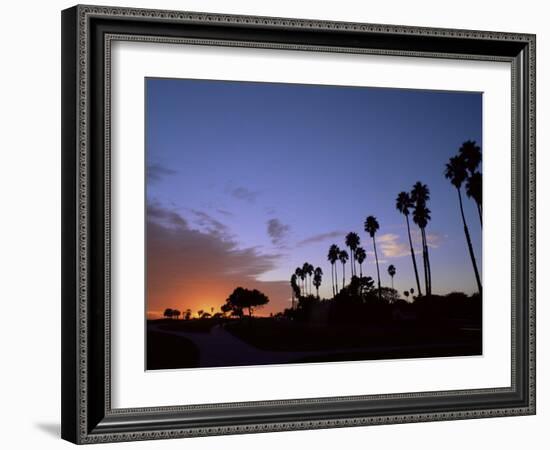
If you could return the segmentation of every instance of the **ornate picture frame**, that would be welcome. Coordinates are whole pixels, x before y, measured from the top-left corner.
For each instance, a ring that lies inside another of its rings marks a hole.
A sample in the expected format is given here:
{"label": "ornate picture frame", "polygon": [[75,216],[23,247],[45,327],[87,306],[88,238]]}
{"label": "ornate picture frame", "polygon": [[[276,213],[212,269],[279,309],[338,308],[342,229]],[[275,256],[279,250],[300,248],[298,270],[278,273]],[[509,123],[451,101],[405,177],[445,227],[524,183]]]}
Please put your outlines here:
{"label": "ornate picture frame", "polygon": [[[427,28],[385,25],[121,8],[78,5],[62,12],[62,437],[77,444],[276,431],[535,414],[535,36],[528,34]],[[133,41],[272,49],[361,54],[507,62],[511,64],[512,232],[511,386],[479,389],[278,400],[120,409],[113,408],[111,401],[111,360],[110,225],[110,97],[111,44],[116,41]]]}

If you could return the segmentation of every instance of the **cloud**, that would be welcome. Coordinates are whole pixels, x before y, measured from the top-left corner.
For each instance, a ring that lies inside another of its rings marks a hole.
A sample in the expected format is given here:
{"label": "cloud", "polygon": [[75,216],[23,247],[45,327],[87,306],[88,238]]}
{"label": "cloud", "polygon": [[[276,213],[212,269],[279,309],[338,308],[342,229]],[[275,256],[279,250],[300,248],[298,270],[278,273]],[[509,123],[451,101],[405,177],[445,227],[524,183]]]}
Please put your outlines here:
{"label": "cloud", "polygon": [[[390,233],[380,235],[376,239],[377,243],[384,257],[391,258],[396,258],[410,255],[410,246],[408,241],[408,237],[404,236],[403,242],[398,234]],[[438,233],[428,233],[426,237],[429,248],[438,248],[443,240],[443,236]],[[415,250],[415,254],[421,254],[421,236],[420,231],[414,229],[411,235],[413,242],[413,246]]]}
{"label": "cloud", "polygon": [[[257,311],[262,314],[279,311],[288,306],[291,297],[287,281],[258,281],[260,276],[276,268],[280,255],[272,253],[265,254],[253,247],[241,248],[235,240],[223,235],[200,211],[190,213],[195,217],[190,219],[183,217],[176,212],[158,205],[149,204],[147,210],[147,311],[162,311],[167,307],[174,307],[181,310],[189,308],[194,310],[214,307],[217,311],[230,293],[238,286],[258,289],[266,294],[270,299],[270,303],[262,310]],[[191,223],[199,217],[206,222],[204,229],[193,229]]]}
{"label": "cloud", "polygon": [[159,164],[149,164],[146,170],[147,178],[147,182],[151,183],[155,183],[161,181],[164,177],[177,174],[177,171],[169,168],[164,167]]}
{"label": "cloud", "polygon": [[251,190],[245,187],[237,187],[229,189],[228,193],[237,199],[249,202],[249,203],[253,203],[256,199],[259,193],[259,192]]}
{"label": "cloud", "polygon": [[278,246],[283,245],[290,229],[290,226],[282,223],[280,220],[275,218],[276,219],[270,219],[267,223],[267,231],[273,244]]}
{"label": "cloud", "polygon": [[232,217],[233,215],[234,214],[226,210],[217,208],[216,211],[217,212],[227,217]]}
{"label": "cloud", "polygon": [[296,245],[298,247],[306,246],[307,245],[316,243],[331,239],[340,238],[345,235],[345,231],[332,231],[325,233],[317,234],[303,240],[299,241]]}
{"label": "cloud", "polygon": [[224,239],[231,239],[231,234],[227,226],[203,211],[196,210],[192,209],[191,211],[195,217],[195,223],[199,225],[201,228],[209,233],[220,237]]}

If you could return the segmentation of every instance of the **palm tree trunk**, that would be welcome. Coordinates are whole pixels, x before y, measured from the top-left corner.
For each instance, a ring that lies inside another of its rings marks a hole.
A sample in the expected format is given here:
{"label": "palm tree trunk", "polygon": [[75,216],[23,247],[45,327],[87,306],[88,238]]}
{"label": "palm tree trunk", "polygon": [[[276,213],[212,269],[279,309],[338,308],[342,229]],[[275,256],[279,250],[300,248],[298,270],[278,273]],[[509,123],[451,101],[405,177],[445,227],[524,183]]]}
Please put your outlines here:
{"label": "palm tree trunk", "polygon": [[333,295],[333,297],[335,296],[334,281],[334,266],[335,265],[331,264],[331,283]]}
{"label": "palm tree trunk", "polygon": [[375,237],[373,235],[373,244],[375,255],[377,270],[378,290],[378,295],[380,301],[381,299],[381,287],[380,276],[378,259],[377,254],[377,250],[375,241]]}
{"label": "palm tree trunk", "polygon": [[394,289],[394,280],[393,276],[391,276],[392,290]]}
{"label": "palm tree trunk", "polygon": [[464,213],[462,199],[461,195],[460,188],[457,189],[458,194],[461,214],[464,226],[464,230],[467,242],[469,252],[473,267],[474,271],[479,294],[482,295],[482,286],[477,266],[469,232]]}
{"label": "palm tree trunk", "polygon": [[424,233],[422,228],[420,228],[421,234],[422,250],[423,256],[423,260],[425,284],[425,290],[427,295],[430,295],[429,292],[428,269],[427,262],[426,246]]}
{"label": "palm tree trunk", "polygon": [[342,263],[343,271],[343,275],[342,288],[346,287],[345,286],[345,265],[346,264]]}
{"label": "palm tree trunk", "polygon": [[335,271],[334,269],[335,277],[336,293],[337,295],[339,291],[338,287],[337,272],[337,267],[334,263],[334,265]]}
{"label": "palm tree trunk", "polygon": [[482,213],[481,204],[477,203],[476,203],[477,205],[478,213],[480,221],[481,227],[482,225]]}
{"label": "palm tree trunk", "polygon": [[424,237],[425,246],[426,258],[426,264],[428,276],[428,295],[432,295],[432,287],[431,270],[431,266],[429,256],[429,248],[427,242],[427,236],[425,230],[425,229],[422,230]]}
{"label": "palm tree trunk", "polygon": [[409,222],[408,215],[405,215],[406,219],[408,234],[409,241],[410,245],[411,256],[412,258],[415,275],[416,282],[419,296],[422,296],[422,292],[421,290],[418,272],[416,260],[413,246],[412,241]]}
{"label": "palm tree trunk", "polygon": [[362,271],[362,263],[358,265],[360,265],[360,278],[363,278]]}

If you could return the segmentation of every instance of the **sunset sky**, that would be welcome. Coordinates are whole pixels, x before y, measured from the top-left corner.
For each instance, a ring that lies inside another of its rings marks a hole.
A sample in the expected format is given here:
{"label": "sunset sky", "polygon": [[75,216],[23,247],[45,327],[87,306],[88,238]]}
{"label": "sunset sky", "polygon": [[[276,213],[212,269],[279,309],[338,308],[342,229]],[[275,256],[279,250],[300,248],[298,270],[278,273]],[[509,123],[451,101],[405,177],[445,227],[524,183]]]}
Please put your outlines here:
{"label": "sunset sky", "polygon": [[[482,94],[476,93],[422,91],[391,89],[192,80],[146,79],[147,249],[147,306],[149,317],[158,317],[165,308],[217,310],[236,286],[259,289],[270,297],[270,303],[257,314],[264,315],[290,307],[291,293],[289,279],[295,268],[307,261],[324,272],[320,295],[331,297],[331,271],[326,252],[333,242],[345,249],[344,236],[351,231],[357,232],[368,255],[362,273],[376,278],[372,241],[362,229],[366,215],[375,215],[380,225],[377,240],[382,286],[392,285],[387,270],[389,264],[396,266],[395,287],[400,292],[415,286],[404,217],[394,207],[398,192],[410,189],[417,180],[427,184],[431,191],[432,220],[427,227],[434,294],[453,291],[476,292],[475,280],[467,249],[455,190],[443,175],[445,163],[467,139],[482,142]],[[480,270],[481,266],[481,230],[474,202],[465,196],[465,210]],[[418,229],[411,221],[417,251],[421,251]],[[346,264],[346,277],[349,282],[350,266]],[[343,268],[338,263],[339,284]],[[421,271],[421,255],[416,256]]]}

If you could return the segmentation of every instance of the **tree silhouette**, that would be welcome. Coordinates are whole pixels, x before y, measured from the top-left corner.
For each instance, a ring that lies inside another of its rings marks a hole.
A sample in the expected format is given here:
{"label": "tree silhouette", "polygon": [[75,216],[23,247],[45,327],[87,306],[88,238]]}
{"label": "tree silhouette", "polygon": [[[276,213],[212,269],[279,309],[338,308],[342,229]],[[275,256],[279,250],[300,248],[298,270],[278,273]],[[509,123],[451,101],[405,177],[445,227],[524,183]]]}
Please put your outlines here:
{"label": "tree silhouette", "polygon": [[379,300],[381,297],[381,288],[379,266],[376,244],[375,235],[379,228],[379,224],[377,220],[374,216],[368,216],[364,223],[364,230],[369,234],[373,241],[373,244],[377,269],[377,274]]}
{"label": "tree silhouette", "polygon": [[187,309],[185,312],[185,320],[190,320],[191,316],[192,316],[192,312],[191,309]]}
{"label": "tree silhouette", "polygon": [[177,318],[178,320],[181,314],[181,311],[177,310],[179,309],[175,309],[172,311],[172,315]]}
{"label": "tree silhouette", "polygon": [[473,199],[476,204],[481,226],[482,224],[482,175],[478,172],[474,172],[468,179],[466,183],[466,193],[468,197]]}
{"label": "tree silhouette", "polygon": [[461,215],[463,223],[466,240],[478,288],[478,291],[481,296],[482,291],[482,287],[480,278],[474,253],[469,231],[464,212],[461,191],[461,187],[467,176],[467,171],[464,158],[460,156],[455,156],[450,158],[448,163],[446,165],[445,172],[445,176],[457,190]]}
{"label": "tree silhouette", "polygon": [[300,297],[300,289],[297,282],[297,276],[294,272],[291,277],[290,281],[292,292],[292,309],[294,309],[295,305],[295,299]]}
{"label": "tree silhouette", "polygon": [[319,287],[321,286],[323,273],[322,268],[318,267],[314,269],[313,284],[315,286],[317,294],[317,298],[319,298]]}
{"label": "tree silhouette", "polygon": [[340,249],[336,244],[332,244],[329,249],[328,253],[327,258],[331,264],[332,273],[333,277],[333,296],[335,296],[338,291],[337,272],[335,265],[339,258]]}
{"label": "tree silhouette", "polygon": [[204,310],[200,309],[202,310],[198,310],[197,313],[198,317],[201,318],[202,318],[203,314],[204,314]]}
{"label": "tree silhouette", "polygon": [[252,317],[255,308],[261,307],[269,302],[269,298],[261,292],[255,289],[251,290],[240,287],[237,287],[226,300],[226,308],[228,308],[232,311],[236,311],[242,313],[242,309],[247,309],[249,317]]}
{"label": "tree silhouette", "polygon": [[396,269],[394,265],[393,264],[388,267],[388,274],[390,275],[392,282],[392,289],[394,289],[394,285],[393,280],[396,273]]}
{"label": "tree silhouette", "polygon": [[[302,270],[303,272],[308,278],[306,278],[306,284],[308,288],[308,290],[307,294],[311,294],[311,280],[314,270],[314,266],[307,262],[306,261],[303,265]],[[309,286],[308,284],[308,280],[309,278]]]}
{"label": "tree silhouette", "polygon": [[356,255],[355,252],[360,243],[360,238],[358,234],[354,232],[351,232],[346,235],[345,242],[346,246],[348,246],[350,250],[351,272],[351,276],[356,275],[355,264]]}
{"label": "tree silhouette", "polygon": [[341,263],[342,263],[343,271],[343,279],[342,283],[343,289],[345,286],[345,265],[348,260],[349,256],[347,252],[345,250],[341,250],[339,253],[338,257]]}
{"label": "tree silhouette", "polygon": [[419,181],[415,183],[411,192],[411,198],[414,203],[413,221],[420,227],[423,252],[425,282],[426,294],[431,296],[431,271],[427,241],[425,228],[431,219],[431,212],[427,206],[427,202],[430,198],[430,192],[428,186]]}
{"label": "tree silhouette", "polygon": [[399,212],[405,216],[406,222],[411,255],[415,276],[417,287],[420,296],[421,294],[421,290],[416,259],[412,241],[410,228],[409,217],[410,211],[414,204],[408,192],[400,192],[397,197],[396,202],[396,207]]}
{"label": "tree silhouette", "polygon": [[295,275],[301,280],[302,284],[300,291],[299,297],[305,295],[304,288],[304,284],[305,274],[300,266],[295,269]]}
{"label": "tree silhouette", "polygon": [[468,140],[462,144],[459,150],[459,156],[463,162],[466,169],[469,175],[466,184],[466,190],[467,196],[475,201],[478,211],[480,222],[482,224],[482,174],[477,170],[482,160],[481,148],[477,145],[475,141]]}
{"label": "tree silhouette", "polygon": [[173,309],[169,308],[166,308],[163,314],[164,317],[168,318],[172,318],[173,314]]}
{"label": "tree silhouette", "polygon": [[360,278],[363,278],[362,269],[362,263],[365,261],[366,257],[366,252],[364,248],[362,247],[358,247],[355,251],[355,256],[360,267]]}

